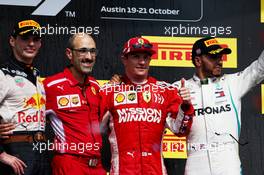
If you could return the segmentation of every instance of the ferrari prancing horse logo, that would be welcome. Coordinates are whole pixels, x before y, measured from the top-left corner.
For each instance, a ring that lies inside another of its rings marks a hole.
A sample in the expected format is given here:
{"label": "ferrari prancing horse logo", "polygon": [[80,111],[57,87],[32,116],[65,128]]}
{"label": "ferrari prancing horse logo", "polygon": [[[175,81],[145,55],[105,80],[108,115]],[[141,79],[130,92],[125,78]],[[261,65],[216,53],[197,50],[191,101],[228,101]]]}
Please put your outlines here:
{"label": "ferrari prancing horse logo", "polygon": [[146,103],[150,102],[151,98],[151,93],[148,91],[146,91],[142,93],[143,97],[143,99]]}

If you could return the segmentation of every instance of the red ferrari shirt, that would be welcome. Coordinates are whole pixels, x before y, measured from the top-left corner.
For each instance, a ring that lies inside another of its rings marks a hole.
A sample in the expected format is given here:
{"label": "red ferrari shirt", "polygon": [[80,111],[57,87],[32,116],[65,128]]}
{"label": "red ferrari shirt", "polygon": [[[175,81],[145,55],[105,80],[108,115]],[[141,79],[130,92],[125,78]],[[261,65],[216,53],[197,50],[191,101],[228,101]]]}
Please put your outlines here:
{"label": "red ferrari shirt", "polygon": [[150,76],[146,83],[140,85],[132,83],[128,78],[124,78],[121,85],[104,87],[101,91],[102,95],[101,109],[102,119],[102,127],[107,126],[110,128],[109,139],[111,145],[112,155],[111,174],[129,175],[140,174],[148,174],[157,175],[166,174],[165,166],[164,165],[161,154],[162,139],[166,125],[175,133],[181,135],[191,127],[191,119],[187,123],[183,122],[185,118],[192,118],[194,111],[192,105],[182,108],[182,99],[178,94],[177,89],[169,86],[167,83],[158,81]]}
{"label": "red ferrari shirt", "polygon": [[87,77],[85,83],[81,85],[73,76],[68,67],[64,71],[48,78],[44,80],[44,85],[47,97],[47,101],[46,106],[47,110],[47,114],[50,118],[52,127],[55,133],[54,148],[57,152],[90,156],[100,156],[101,140],[99,125],[99,99],[100,101],[99,92],[99,86],[96,80],[92,77]]}

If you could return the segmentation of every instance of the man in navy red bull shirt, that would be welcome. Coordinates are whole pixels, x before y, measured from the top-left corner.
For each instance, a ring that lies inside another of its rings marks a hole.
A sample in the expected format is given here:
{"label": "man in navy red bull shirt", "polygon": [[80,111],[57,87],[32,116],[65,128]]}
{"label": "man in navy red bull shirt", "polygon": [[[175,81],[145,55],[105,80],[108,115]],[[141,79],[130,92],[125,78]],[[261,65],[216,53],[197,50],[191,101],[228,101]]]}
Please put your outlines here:
{"label": "man in navy red bull shirt", "polygon": [[44,131],[45,129],[45,103],[46,99],[43,85],[37,69],[33,67],[32,63],[36,56],[41,46],[40,29],[40,24],[33,20],[23,20],[16,23],[9,40],[12,52],[6,63],[0,66],[0,115],[3,123],[15,123],[15,125],[5,124],[8,125],[7,130],[12,129],[12,135],[0,140],[0,161],[5,164],[0,164],[0,173],[6,175],[16,174],[35,175],[46,175],[50,174],[50,170],[49,165],[47,151],[41,152],[38,150],[34,150],[34,145],[45,141]]}

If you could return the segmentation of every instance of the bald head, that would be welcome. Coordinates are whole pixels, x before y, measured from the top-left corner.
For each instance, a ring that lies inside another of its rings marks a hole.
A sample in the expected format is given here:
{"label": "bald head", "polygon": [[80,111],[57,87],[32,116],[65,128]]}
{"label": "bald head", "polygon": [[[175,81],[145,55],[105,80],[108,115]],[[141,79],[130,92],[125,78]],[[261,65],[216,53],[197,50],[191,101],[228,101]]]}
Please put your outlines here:
{"label": "bald head", "polygon": [[73,35],[69,38],[67,48],[71,49],[76,48],[78,48],[78,43],[81,41],[86,41],[89,46],[92,46],[88,48],[96,48],[96,45],[94,40],[89,34],[85,33],[77,33]]}
{"label": "bald head", "polygon": [[97,51],[95,42],[91,36],[87,34],[83,33],[79,33],[72,35],[69,39],[68,43],[68,47],[66,49],[66,55],[70,61],[72,66],[71,66],[70,70],[72,71],[73,75],[79,82],[83,82],[86,76],[90,74],[91,73],[96,60]]}

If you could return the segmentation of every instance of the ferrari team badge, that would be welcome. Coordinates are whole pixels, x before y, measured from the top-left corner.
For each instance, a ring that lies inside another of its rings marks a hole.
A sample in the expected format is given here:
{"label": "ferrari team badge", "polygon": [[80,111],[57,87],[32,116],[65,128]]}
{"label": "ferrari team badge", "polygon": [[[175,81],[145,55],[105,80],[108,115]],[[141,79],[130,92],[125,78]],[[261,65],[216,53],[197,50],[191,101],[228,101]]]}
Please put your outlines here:
{"label": "ferrari team badge", "polygon": [[151,97],[151,93],[149,91],[145,91],[144,93],[143,91],[142,97],[143,95],[143,100],[148,103],[149,101],[150,103]]}
{"label": "ferrari team badge", "polygon": [[94,87],[91,87],[91,91],[92,91],[94,95],[96,95],[96,91]]}
{"label": "ferrari team badge", "polygon": [[144,44],[144,40],[140,38],[138,40],[138,44],[139,42],[142,46]]}

